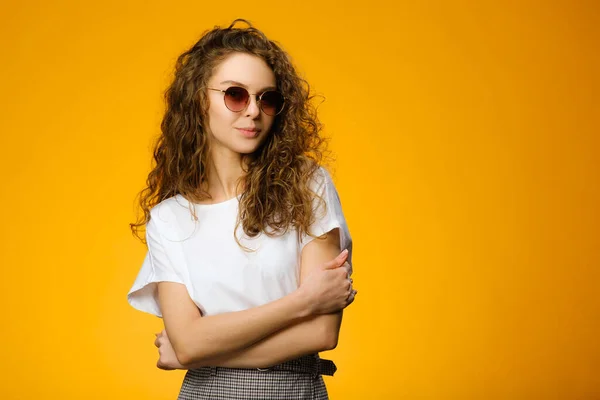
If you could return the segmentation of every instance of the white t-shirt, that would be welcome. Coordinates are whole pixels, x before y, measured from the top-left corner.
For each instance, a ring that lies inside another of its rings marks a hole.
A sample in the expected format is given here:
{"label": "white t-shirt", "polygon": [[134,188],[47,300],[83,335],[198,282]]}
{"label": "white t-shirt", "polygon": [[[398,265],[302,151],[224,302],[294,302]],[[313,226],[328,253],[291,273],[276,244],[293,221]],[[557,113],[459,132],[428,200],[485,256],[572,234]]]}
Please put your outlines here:
{"label": "white t-shirt", "polygon": [[[239,205],[239,197],[215,204],[193,204],[199,220],[195,221],[189,209],[189,202],[180,194],[162,201],[151,209],[151,217],[146,226],[146,236],[148,250],[140,270],[127,296],[129,304],[138,310],[162,317],[157,299],[157,282],[167,281],[185,284],[190,297],[205,316],[247,309],[274,301],[294,291],[299,285],[301,249],[314,238],[308,235],[298,238],[297,230],[291,229],[282,236],[270,237],[263,233],[250,239],[244,234],[240,223],[237,235],[241,244],[256,252],[246,252],[238,246],[233,236]],[[352,241],[342,210],[338,194],[327,170],[320,166],[311,182],[311,188],[325,200],[326,210],[319,208],[315,216],[315,222],[311,227],[311,233],[318,236],[339,227],[341,249],[349,248],[348,261],[351,265]],[[315,198],[313,209],[318,205]]]}

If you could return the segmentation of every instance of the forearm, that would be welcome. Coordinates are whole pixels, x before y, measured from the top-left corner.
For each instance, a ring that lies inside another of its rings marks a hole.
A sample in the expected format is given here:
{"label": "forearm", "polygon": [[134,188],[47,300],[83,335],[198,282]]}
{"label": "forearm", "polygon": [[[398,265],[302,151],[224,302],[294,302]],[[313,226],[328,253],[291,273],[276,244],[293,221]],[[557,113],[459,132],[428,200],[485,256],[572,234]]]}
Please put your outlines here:
{"label": "forearm", "polygon": [[185,336],[183,344],[184,353],[180,359],[185,366],[196,363],[205,363],[209,360],[224,356],[246,348],[300,320],[310,317],[307,304],[302,294],[298,290],[280,299],[261,306],[254,307],[243,311],[226,313],[198,318],[192,321],[184,328]]}
{"label": "forearm", "polygon": [[227,354],[205,359],[196,363],[185,364],[185,369],[191,369],[209,366],[215,366],[237,368],[265,368],[293,359],[306,355],[333,349],[336,345],[342,318],[342,311],[336,313],[323,315],[305,317],[290,326],[280,330],[245,348]]}

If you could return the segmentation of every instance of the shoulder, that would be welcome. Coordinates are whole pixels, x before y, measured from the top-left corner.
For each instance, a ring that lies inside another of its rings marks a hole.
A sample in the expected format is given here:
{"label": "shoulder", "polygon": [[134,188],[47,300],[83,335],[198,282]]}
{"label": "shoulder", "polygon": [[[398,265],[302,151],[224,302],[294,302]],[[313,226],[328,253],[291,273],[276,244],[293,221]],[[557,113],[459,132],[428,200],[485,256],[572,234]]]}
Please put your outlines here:
{"label": "shoulder", "polygon": [[155,218],[158,220],[167,220],[173,215],[177,212],[177,208],[186,207],[187,209],[188,203],[186,199],[182,196],[178,194],[163,200],[151,208],[150,211],[151,218]]}
{"label": "shoulder", "polygon": [[318,166],[314,171],[309,178],[309,186],[313,192],[321,193],[329,188],[333,186],[333,183],[331,175],[327,169],[323,166]]}
{"label": "shoulder", "polygon": [[196,226],[196,222],[193,215],[191,205],[184,197],[178,194],[163,200],[150,209],[150,224],[164,237],[168,240],[177,241],[190,236],[195,230]]}

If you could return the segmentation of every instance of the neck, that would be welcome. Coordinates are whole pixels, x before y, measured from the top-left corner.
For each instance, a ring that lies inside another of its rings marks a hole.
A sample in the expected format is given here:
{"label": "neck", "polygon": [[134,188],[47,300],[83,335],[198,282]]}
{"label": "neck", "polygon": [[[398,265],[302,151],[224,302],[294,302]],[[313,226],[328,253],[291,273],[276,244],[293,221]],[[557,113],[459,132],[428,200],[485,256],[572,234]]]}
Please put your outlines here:
{"label": "neck", "polygon": [[241,183],[238,187],[238,183],[244,175],[244,167],[242,155],[240,154],[227,151],[220,151],[216,149],[212,150],[207,174],[207,180],[208,182],[207,189],[212,198],[216,202],[223,201],[235,197],[239,195],[243,189]]}

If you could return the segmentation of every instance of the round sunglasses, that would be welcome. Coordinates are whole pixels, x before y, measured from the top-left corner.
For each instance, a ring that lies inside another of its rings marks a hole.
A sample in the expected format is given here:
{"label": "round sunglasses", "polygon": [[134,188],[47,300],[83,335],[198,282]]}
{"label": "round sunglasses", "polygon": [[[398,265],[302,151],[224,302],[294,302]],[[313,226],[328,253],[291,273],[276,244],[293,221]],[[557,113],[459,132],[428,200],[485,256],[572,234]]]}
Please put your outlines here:
{"label": "round sunglasses", "polygon": [[276,90],[268,90],[261,93],[260,95],[256,94],[250,94],[245,88],[236,86],[231,86],[226,89],[207,88],[210,90],[219,91],[224,93],[224,103],[229,110],[233,112],[240,112],[244,110],[249,103],[251,95],[256,95],[257,102],[261,110],[266,114],[270,116],[274,116],[280,113],[283,109],[285,102],[284,96]]}

